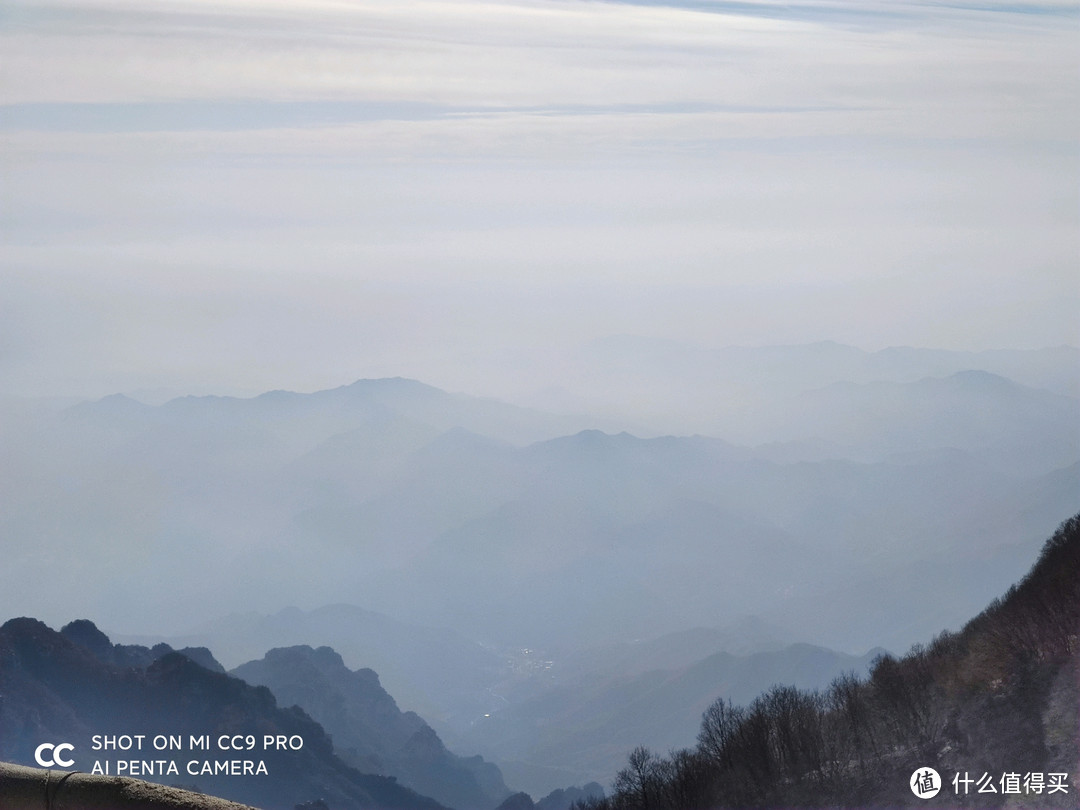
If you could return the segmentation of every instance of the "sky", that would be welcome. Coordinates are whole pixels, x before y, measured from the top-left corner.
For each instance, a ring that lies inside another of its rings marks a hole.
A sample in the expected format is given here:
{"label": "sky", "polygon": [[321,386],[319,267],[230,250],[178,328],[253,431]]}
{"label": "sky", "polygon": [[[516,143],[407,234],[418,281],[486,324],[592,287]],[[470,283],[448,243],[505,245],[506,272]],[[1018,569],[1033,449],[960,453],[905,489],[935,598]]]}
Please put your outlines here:
{"label": "sky", "polygon": [[871,350],[897,344],[973,350],[1080,344],[1080,12],[1075,2],[588,2],[584,0],[184,0],[7,0],[0,19],[0,396],[99,397],[114,392],[255,394],[269,389],[317,390],[368,377],[403,375],[462,392],[522,398],[557,381],[562,359],[590,340],[627,333],[716,347],[834,340]]}

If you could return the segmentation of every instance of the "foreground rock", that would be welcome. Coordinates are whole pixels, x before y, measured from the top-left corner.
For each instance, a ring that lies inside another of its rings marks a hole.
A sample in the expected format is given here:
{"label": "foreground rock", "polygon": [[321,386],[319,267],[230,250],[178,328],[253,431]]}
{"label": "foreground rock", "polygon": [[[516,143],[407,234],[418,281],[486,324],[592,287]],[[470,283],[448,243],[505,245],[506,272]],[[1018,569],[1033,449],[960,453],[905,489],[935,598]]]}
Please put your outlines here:
{"label": "foreground rock", "polygon": [[0,797],[3,801],[4,810],[49,810],[55,807],[62,807],[66,810],[256,810],[250,806],[177,788],[169,787],[130,778],[98,776],[83,773],[61,772],[32,768],[0,762]]}

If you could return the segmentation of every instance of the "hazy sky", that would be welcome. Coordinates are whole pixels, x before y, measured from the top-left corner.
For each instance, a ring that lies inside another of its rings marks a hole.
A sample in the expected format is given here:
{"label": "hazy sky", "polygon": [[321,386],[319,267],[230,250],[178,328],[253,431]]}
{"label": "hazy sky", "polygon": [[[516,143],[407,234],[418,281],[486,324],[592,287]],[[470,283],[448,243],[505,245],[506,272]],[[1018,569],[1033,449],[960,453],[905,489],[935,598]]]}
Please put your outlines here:
{"label": "hazy sky", "polygon": [[837,340],[870,349],[899,344],[979,349],[1080,343],[1080,148],[1080,16],[1075,2],[585,2],[581,0],[352,0],[6,1],[0,9],[0,384],[6,394],[94,396],[150,388],[226,393],[333,387],[363,376],[406,375],[456,390],[507,394],[503,380],[533,366],[557,373],[560,357],[581,341],[622,332],[720,345]]}

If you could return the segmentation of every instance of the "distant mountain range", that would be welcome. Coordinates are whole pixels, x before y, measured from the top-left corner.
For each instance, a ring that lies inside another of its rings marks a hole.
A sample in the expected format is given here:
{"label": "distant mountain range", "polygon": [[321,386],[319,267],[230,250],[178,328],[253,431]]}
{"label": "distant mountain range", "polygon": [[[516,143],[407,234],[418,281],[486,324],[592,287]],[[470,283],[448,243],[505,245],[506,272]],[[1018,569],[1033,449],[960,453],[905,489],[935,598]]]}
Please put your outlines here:
{"label": "distant mountain range", "polygon": [[1031,350],[1001,350],[970,352],[907,347],[893,347],[871,352],[829,341],[799,345],[713,348],[682,342],[628,335],[607,337],[587,343],[559,366],[560,386],[539,393],[529,402],[540,407],[562,411],[589,412],[623,420],[639,436],[643,425],[658,433],[717,435],[742,444],[755,445],[798,436],[808,438],[813,425],[800,423],[798,415],[805,394],[839,383],[858,385],[878,383],[912,384],[927,378],[942,378],[972,370],[987,372],[1031,388],[1076,399],[1080,394],[1080,349],[1068,346]]}
{"label": "distant mountain range", "polygon": [[[0,615],[36,615],[56,624],[87,614],[111,631],[165,638],[197,659],[203,646],[235,668],[276,648],[330,646],[341,655],[340,666],[319,657],[302,662],[343,696],[362,669],[372,668],[403,709],[417,711],[450,748],[498,759],[514,788],[562,787],[601,775],[630,739],[682,740],[705,698],[690,687],[695,668],[720,651],[764,667],[769,655],[798,657],[792,641],[824,648],[835,666],[864,667],[862,659],[843,659],[878,645],[896,651],[961,623],[1021,576],[1045,536],[1080,505],[1080,352],[1068,347],[1028,352],[963,353],[900,349],[869,353],[836,344],[708,351],[678,345],[618,339],[590,346],[565,370],[568,391],[587,375],[592,398],[565,403],[567,413],[603,412],[601,417],[563,415],[442,391],[406,378],[368,380],[309,394],[274,391],[255,398],[183,397],[153,407],[119,395],[56,410],[20,404],[0,418],[0,529],[7,563],[0,570]],[[659,689],[672,723],[603,709],[619,689],[627,697]],[[418,725],[424,755],[472,776],[487,801],[503,790],[441,749]],[[568,740],[549,733],[551,724],[578,729],[581,768],[570,767]],[[366,749],[355,739],[356,762],[390,761],[399,749]],[[761,632],[718,637],[749,616]],[[29,571],[49,571],[49,588],[32,586]],[[583,704],[557,690],[593,696]]]}
{"label": "distant mountain range", "polygon": [[965,452],[1006,473],[1017,476],[1042,474],[1075,463],[1080,442],[1077,426],[1077,398],[1023,386],[987,371],[960,371],[943,378],[925,378],[912,382],[837,383],[806,393],[784,429],[790,438],[823,437],[857,455],[873,458],[906,457],[944,447]]}
{"label": "distant mountain range", "polygon": [[[643,438],[578,427],[595,423],[447,393],[408,379],[370,380],[315,394],[272,392],[256,398],[184,397],[154,408],[119,396],[21,420],[0,434],[8,474],[0,482],[0,522],[12,564],[0,576],[0,602],[10,612],[95,616],[131,631],[130,599],[143,604],[147,630],[178,632],[196,604],[203,619],[251,608],[269,615],[285,605],[355,602],[417,624],[444,625],[495,645],[588,646],[722,624],[735,614],[761,614],[793,637],[854,651],[880,642],[899,649],[945,622],[956,622],[1021,573],[1019,561],[1080,499],[1074,466],[1080,459],[1080,408],[1072,397],[1022,386],[983,370],[904,382],[839,382],[800,394],[802,406],[781,411],[803,428],[780,430],[759,449],[701,436]],[[908,565],[930,569],[927,609],[887,635],[847,633],[812,618],[826,611],[864,614],[863,584],[880,578],[884,604],[906,592],[900,584]],[[758,374],[808,366],[815,381],[857,366],[858,350],[830,345],[724,353]],[[48,600],[20,587],[19,572],[48,559],[56,586]],[[949,580],[936,561],[948,558],[981,571],[964,589],[936,586]],[[1049,375],[1069,349],[1030,356]],[[911,368],[924,354],[899,352],[886,366]],[[992,355],[999,367],[1027,354]]]}

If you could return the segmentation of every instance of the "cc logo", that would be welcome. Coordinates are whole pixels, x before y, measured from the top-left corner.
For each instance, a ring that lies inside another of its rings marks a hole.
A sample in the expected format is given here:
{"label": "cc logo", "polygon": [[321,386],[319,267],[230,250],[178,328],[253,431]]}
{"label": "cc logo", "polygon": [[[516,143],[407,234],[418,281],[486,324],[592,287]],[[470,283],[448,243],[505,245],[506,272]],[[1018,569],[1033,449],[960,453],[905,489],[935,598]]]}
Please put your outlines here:
{"label": "cc logo", "polygon": [[56,744],[50,743],[43,743],[36,748],[35,753],[35,759],[40,766],[45,767],[70,767],[74,765],[74,761],[70,759],[62,759],[62,752],[66,751],[71,752],[74,750],[74,746],[69,743]]}

